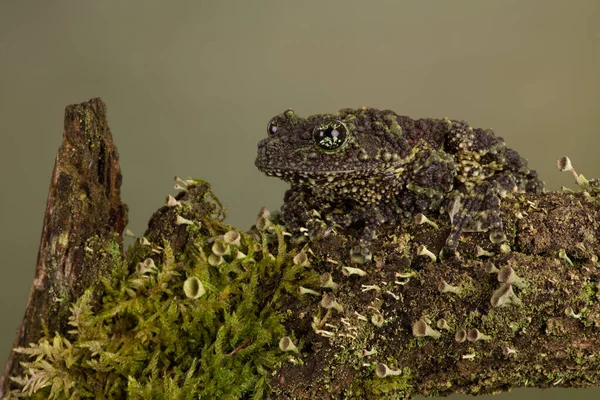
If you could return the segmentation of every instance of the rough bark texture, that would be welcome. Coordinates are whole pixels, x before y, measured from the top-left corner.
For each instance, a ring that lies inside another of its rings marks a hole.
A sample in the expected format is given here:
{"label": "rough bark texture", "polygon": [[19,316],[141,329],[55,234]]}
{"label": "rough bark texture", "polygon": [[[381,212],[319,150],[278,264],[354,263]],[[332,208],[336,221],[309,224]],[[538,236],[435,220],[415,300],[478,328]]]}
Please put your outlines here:
{"label": "rough bark texture", "polygon": [[[70,305],[86,288],[99,284],[98,277],[110,273],[113,257],[120,257],[122,250],[122,232],[127,222],[127,208],[120,198],[121,175],[117,152],[106,119],[106,105],[96,97],[87,102],[68,106],[65,110],[63,142],[58,151],[50,186],[35,274],[25,314],[13,347],[27,346],[30,342],[36,342],[43,334],[45,327],[49,333],[66,331]],[[20,375],[22,371],[20,363],[26,356],[12,352],[4,370],[4,375],[0,380],[0,397],[11,388],[10,376]]]}
{"label": "rough bark texture", "polygon": [[[600,380],[600,268],[598,262],[600,217],[597,198],[586,193],[547,193],[503,200],[504,223],[509,233],[506,254],[483,233],[464,234],[459,248],[461,256],[434,263],[426,256],[418,255],[418,245],[424,245],[434,253],[440,249],[450,228],[441,223],[439,230],[425,224],[386,228],[373,245],[374,262],[360,266],[367,274],[344,276],[340,267],[348,264],[347,250],[353,241],[351,233],[339,232],[309,246],[317,260],[338,259],[338,264],[325,261],[312,264],[320,273],[329,272],[338,286],[333,292],[344,312],[333,311],[326,319],[320,297],[310,296],[304,300],[293,299],[282,307],[292,311],[286,324],[303,346],[300,364],[292,362],[282,366],[272,380],[278,399],[349,398],[407,398],[412,395],[489,394],[520,387],[598,387]],[[401,374],[379,378],[374,371],[380,363]],[[515,294],[492,303],[492,298],[509,287]],[[420,338],[425,323],[438,332]],[[511,269],[518,277],[503,283]],[[478,254],[477,245],[489,251],[487,255]],[[320,331],[315,331],[315,315],[317,320]],[[562,258],[562,248],[569,259]]]}

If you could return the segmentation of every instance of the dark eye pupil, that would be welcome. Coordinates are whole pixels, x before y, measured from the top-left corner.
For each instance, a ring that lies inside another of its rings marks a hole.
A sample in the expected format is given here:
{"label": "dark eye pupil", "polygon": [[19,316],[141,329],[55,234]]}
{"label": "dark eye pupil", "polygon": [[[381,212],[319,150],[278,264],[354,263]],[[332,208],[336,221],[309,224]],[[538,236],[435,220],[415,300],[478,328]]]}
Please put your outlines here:
{"label": "dark eye pupil", "polygon": [[333,121],[324,123],[314,128],[313,137],[317,146],[324,150],[334,150],[342,146],[346,142],[347,136],[347,129],[341,121]]}

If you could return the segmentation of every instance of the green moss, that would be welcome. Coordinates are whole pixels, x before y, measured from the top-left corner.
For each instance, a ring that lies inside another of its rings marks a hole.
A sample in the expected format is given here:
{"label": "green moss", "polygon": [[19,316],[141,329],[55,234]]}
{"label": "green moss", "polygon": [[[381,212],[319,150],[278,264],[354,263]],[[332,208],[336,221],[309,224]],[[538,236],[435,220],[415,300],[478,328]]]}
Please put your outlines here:
{"label": "green moss", "polygon": [[[125,258],[121,258],[117,247],[109,243],[100,250],[111,254],[117,262],[110,279],[105,279],[101,305],[92,304],[94,298],[91,288],[72,305],[69,323],[73,329],[68,332],[45,337],[30,347],[17,350],[31,356],[33,360],[25,364],[25,375],[13,379],[23,386],[25,394],[15,391],[8,397],[64,399],[79,398],[183,399],[202,398],[235,399],[243,397],[262,399],[268,391],[270,374],[288,355],[279,350],[277,343],[286,333],[283,323],[287,313],[278,311],[278,300],[294,292],[297,285],[317,282],[319,275],[306,273],[306,266],[294,265],[291,261],[296,252],[287,252],[282,226],[274,224],[262,235],[242,233],[238,257],[226,256],[223,264],[213,268],[208,262],[213,240],[232,228],[222,222],[225,211],[203,181],[187,181],[191,184],[183,197],[185,206],[169,213],[184,213],[184,217],[197,223],[186,227],[187,240],[176,252],[164,232],[173,233],[177,228],[163,229],[162,242],[145,245],[138,243],[131,248]],[[190,277],[198,277],[207,293],[198,299],[186,298],[182,285]],[[149,258],[156,267],[143,269],[143,273],[135,272],[135,265]],[[88,243],[93,257],[98,248],[92,238]],[[195,202],[205,203],[211,207],[194,207]],[[194,191],[196,185],[204,185],[204,190]],[[212,214],[199,212],[213,209]]]}
{"label": "green moss", "polygon": [[401,375],[391,376],[380,378],[375,377],[371,380],[365,383],[366,390],[370,394],[380,396],[385,395],[385,399],[403,399],[410,398],[412,391],[412,387],[409,383],[413,377],[411,376],[411,372],[409,368],[403,368]]}
{"label": "green moss", "polygon": [[597,301],[600,300],[600,291],[598,285],[598,283],[594,282],[588,282],[583,285],[580,292],[582,298],[588,305]]}

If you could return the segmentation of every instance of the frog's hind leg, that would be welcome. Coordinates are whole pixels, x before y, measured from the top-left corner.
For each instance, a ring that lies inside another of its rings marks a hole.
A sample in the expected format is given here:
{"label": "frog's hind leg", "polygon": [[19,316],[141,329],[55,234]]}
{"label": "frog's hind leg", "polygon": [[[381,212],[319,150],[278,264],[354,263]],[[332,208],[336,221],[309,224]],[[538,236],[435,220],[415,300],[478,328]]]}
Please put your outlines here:
{"label": "frog's hind leg", "polygon": [[504,235],[500,209],[500,197],[504,197],[507,192],[506,186],[513,188],[516,187],[508,182],[503,182],[505,177],[498,176],[498,179],[484,182],[479,184],[466,194],[457,194],[450,206],[449,212],[452,224],[452,228],[440,255],[443,258],[448,256],[454,254],[458,246],[460,237],[463,232],[478,232],[491,231],[498,242],[503,241]]}

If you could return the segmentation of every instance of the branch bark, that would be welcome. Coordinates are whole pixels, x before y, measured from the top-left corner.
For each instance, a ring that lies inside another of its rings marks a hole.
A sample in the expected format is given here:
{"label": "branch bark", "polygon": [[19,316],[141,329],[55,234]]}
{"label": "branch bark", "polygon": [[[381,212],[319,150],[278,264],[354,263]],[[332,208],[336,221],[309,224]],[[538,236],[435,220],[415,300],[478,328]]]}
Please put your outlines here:
{"label": "branch bark", "polygon": [[[120,198],[120,189],[122,178],[117,153],[106,118],[106,105],[97,97],[86,102],[68,106],[65,110],[63,142],[57,153],[49,191],[34,281],[32,285],[25,314],[14,342],[13,348],[27,345],[38,340],[46,329],[50,333],[66,331],[70,305],[87,287],[99,285],[99,277],[110,273],[113,257],[122,255],[122,233],[127,221],[127,208]],[[23,373],[20,364],[26,357],[13,351],[10,355],[0,382],[0,397],[12,388],[10,377]]]}
{"label": "branch bark", "polygon": [[[413,395],[492,394],[520,387],[598,387],[600,380],[600,267],[598,263],[600,218],[598,193],[548,193],[517,197],[503,200],[504,224],[510,234],[502,249],[483,233],[463,234],[459,249],[463,256],[433,263],[427,255],[419,255],[419,246],[424,245],[434,253],[441,248],[449,231],[447,223],[437,229],[425,224],[385,228],[372,247],[374,262],[361,267],[368,274],[345,276],[339,267],[346,265],[348,249],[356,234],[341,232],[309,245],[317,260],[342,260],[341,265],[321,262],[313,266],[321,273],[330,272],[338,288],[332,291],[344,310],[325,317],[320,298],[303,300],[292,299],[282,307],[290,310],[291,316],[286,324],[303,345],[301,362],[283,365],[271,382],[280,399],[334,398],[352,392],[356,398],[407,398]],[[378,378],[377,372],[396,371],[399,375]]]}

